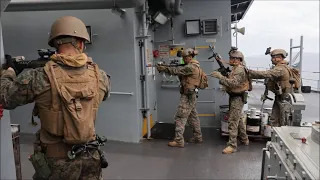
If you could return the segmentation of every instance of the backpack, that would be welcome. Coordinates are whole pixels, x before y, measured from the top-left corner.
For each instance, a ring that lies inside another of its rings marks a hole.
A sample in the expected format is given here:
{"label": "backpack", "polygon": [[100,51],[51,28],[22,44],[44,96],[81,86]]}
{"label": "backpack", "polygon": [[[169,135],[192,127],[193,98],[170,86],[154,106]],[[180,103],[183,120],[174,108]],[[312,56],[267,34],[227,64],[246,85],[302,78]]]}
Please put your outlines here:
{"label": "backpack", "polygon": [[[52,61],[50,61],[46,64],[45,69],[51,85],[52,97],[52,110],[42,115],[41,116],[41,111],[39,111],[41,123],[49,132],[55,135],[62,136],[64,137],[63,141],[68,144],[82,144],[94,140],[96,135],[95,130],[95,123],[96,115],[99,103],[99,95],[98,91],[99,87],[99,70],[97,64],[88,61],[87,66],[80,70],[67,69],[59,65]],[[53,116],[58,112],[60,115],[57,117]]]}
{"label": "backpack", "polygon": [[207,76],[203,70],[199,67],[200,75],[200,80],[198,88],[200,89],[204,89],[208,87],[208,80]]}
{"label": "backpack", "polygon": [[293,84],[293,88],[298,89],[300,88],[301,84],[301,75],[298,69],[285,65],[284,68],[285,66],[288,71],[290,76],[290,78],[295,80],[295,83]]}

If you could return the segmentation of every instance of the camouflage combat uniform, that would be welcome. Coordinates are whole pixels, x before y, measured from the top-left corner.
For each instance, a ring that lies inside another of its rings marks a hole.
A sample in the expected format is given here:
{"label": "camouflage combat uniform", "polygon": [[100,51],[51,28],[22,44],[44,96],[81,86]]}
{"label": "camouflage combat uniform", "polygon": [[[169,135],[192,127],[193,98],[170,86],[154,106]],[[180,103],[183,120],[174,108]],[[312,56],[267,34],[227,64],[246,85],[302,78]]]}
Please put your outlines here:
{"label": "camouflage combat uniform", "polygon": [[177,75],[181,81],[180,94],[181,94],[180,101],[177,111],[174,118],[175,120],[175,136],[174,141],[169,143],[170,146],[179,146],[184,147],[184,140],[183,133],[184,135],[185,126],[187,122],[191,127],[193,131],[193,138],[189,141],[198,142],[202,142],[202,135],[200,125],[200,120],[196,109],[197,97],[197,93],[195,90],[196,88],[193,82],[197,83],[200,76],[199,69],[200,66],[198,61],[194,60],[184,66],[176,67],[158,66],[159,72],[163,72],[167,73],[171,75]]}
{"label": "camouflage combat uniform", "polygon": [[245,69],[242,65],[240,65],[236,67],[233,67],[232,71],[228,78],[221,76],[220,80],[220,84],[224,85],[226,87],[226,91],[228,92],[230,97],[229,100],[229,117],[228,122],[229,140],[228,145],[237,148],[237,142],[238,130],[239,132],[239,136],[242,141],[242,142],[246,142],[248,139],[248,137],[246,133],[246,130],[242,114],[242,110],[244,105],[243,96],[242,92],[237,93],[231,92],[234,90],[240,87],[242,90],[245,86],[245,90],[242,91],[246,91],[247,90],[248,82],[248,78]]}
{"label": "camouflage combat uniform", "polygon": [[[288,69],[288,62],[284,60],[277,62],[273,68],[269,70],[265,71],[261,71],[249,70],[250,78],[255,79],[267,79],[267,89],[273,92],[275,95],[274,103],[272,109],[272,113],[270,119],[272,126],[277,127],[281,126],[288,125],[289,121],[289,115],[292,109],[291,103],[290,105],[289,100],[290,99],[289,94],[291,91],[291,86],[289,82],[290,76]],[[284,59],[287,55],[286,50],[279,49],[275,49],[271,52],[270,56],[281,55]]]}
{"label": "camouflage combat uniform", "polygon": [[[227,154],[235,152],[237,148],[237,138],[239,133],[240,140],[245,144],[248,145],[249,143],[248,137],[246,133],[246,130],[242,112],[245,100],[244,93],[253,87],[251,87],[251,82],[249,81],[248,72],[245,66],[241,64],[237,65],[233,65],[231,72],[228,77],[223,76],[218,72],[213,72],[212,75],[220,80],[219,83],[224,86],[225,90],[229,95],[229,115],[228,124],[229,140],[226,147],[222,152]],[[239,51],[230,51],[229,54],[231,58],[239,58],[243,63],[243,54]]]}
{"label": "camouflage combat uniform", "polygon": [[[51,94],[50,89],[50,83],[43,67],[22,72],[17,77],[14,72],[8,70],[4,72],[1,78],[0,99],[0,104],[3,104],[5,109],[14,109],[19,106],[34,102],[39,103],[43,106],[45,104],[49,105],[51,101],[50,99],[46,100],[48,94]],[[50,179],[72,180],[82,178],[87,180],[94,179],[102,179],[102,172],[100,166],[100,158],[98,152],[96,151],[92,153],[93,158],[87,153],[73,160],[67,160],[66,158],[48,157],[48,162],[52,172],[52,175]],[[100,70],[100,83],[102,88],[100,90],[100,100],[106,99],[110,91],[109,78],[103,70]],[[44,129],[40,129],[40,139],[41,143],[50,144],[57,144],[62,143],[63,137],[54,136]]]}
{"label": "camouflage combat uniform", "polygon": [[[272,109],[272,113],[270,119],[271,125],[275,127],[283,126],[287,124],[288,122],[286,117],[291,110],[291,106],[289,102],[285,100],[288,98],[288,93],[290,93],[291,87],[289,80],[290,76],[288,71],[286,67],[285,68],[286,64],[281,62],[275,66],[270,70],[265,71],[261,71],[249,70],[250,76],[253,79],[267,79],[267,84],[268,90],[272,91],[275,95],[275,97]],[[279,93],[278,88],[278,83],[281,88],[282,93]]]}
{"label": "camouflage combat uniform", "polygon": [[[59,129],[62,125],[55,121],[65,121],[64,116],[60,114],[61,110],[55,111],[52,110],[52,102],[56,102],[61,104],[62,98],[60,94],[53,93],[59,88],[52,86],[52,82],[50,79],[52,75],[48,69],[47,65],[55,62],[55,66],[66,70],[63,72],[72,72],[69,77],[84,77],[89,71],[93,72],[92,68],[93,64],[92,59],[82,52],[77,55],[73,55],[55,54],[51,56],[51,60],[43,67],[24,71],[17,76],[13,70],[7,70],[2,73],[0,89],[0,103],[7,109],[14,109],[19,106],[34,102],[41,122],[41,127],[37,134],[39,134],[35,143],[35,151],[44,153],[50,170],[52,174],[46,179],[53,180],[74,180],[83,179],[90,180],[102,179],[102,172],[100,160],[100,156],[97,150],[90,150],[87,152],[83,152],[75,157],[75,159],[68,159],[67,152],[71,150],[72,145],[65,143],[64,135],[57,136],[51,133],[53,131],[58,131],[64,134],[64,130],[69,134],[71,130]],[[88,40],[89,36],[87,32],[84,23],[80,20],[74,17],[61,17],[55,22],[60,22],[60,29],[62,26],[64,31],[70,31],[74,36]],[[110,96],[110,77],[102,70],[95,66],[98,69],[93,69],[97,76],[90,76],[93,79],[99,78],[95,87],[99,87],[93,99],[99,104]],[[61,38],[58,43],[74,43],[73,39]],[[54,33],[59,33],[59,28],[53,26],[54,31],[51,32],[51,39],[54,39]],[[32,179],[41,179],[37,170]],[[54,117],[47,116],[52,111],[60,116]],[[91,118],[95,120],[95,116],[96,110],[93,110],[94,117]],[[79,83],[83,79],[77,79]],[[52,124],[59,124],[57,127]],[[52,40],[48,45],[52,45]],[[82,31],[75,31],[81,29],[82,27]],[[55,122],[48,123],[51,120]],[[78,32],[83,33],[79,35]],[[68,93],[65,89],[64,92]],[[72,94],[70,97],[73,98]],[[63,33],[68,34],[68,32]]]}

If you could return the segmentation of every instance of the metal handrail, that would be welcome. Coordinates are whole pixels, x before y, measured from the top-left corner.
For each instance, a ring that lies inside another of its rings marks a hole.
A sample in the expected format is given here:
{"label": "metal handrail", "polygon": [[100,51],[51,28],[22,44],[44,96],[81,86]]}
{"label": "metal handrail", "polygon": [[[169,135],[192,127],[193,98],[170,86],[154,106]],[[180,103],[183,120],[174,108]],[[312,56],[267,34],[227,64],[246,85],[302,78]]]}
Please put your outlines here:
{"label": "metal handrail", "polygon": [[134,94],[134,92],[110,92],[110,94],[121,95],[129,95],[133,96]]}

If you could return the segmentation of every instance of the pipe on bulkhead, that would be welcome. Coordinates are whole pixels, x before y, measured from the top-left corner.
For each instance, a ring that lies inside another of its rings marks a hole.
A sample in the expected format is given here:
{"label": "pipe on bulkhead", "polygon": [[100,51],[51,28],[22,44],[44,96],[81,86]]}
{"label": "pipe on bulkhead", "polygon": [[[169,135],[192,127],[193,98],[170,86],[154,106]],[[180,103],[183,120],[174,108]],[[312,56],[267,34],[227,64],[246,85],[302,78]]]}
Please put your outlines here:
{"label": "pipe on bulkhead", "polygon": [[141,59],[142,61],[142,72],[143,72],[142,76],[144,77],[143,84],[143,90],[142,98],[143,106],[142,111],[145,116],[146,113],[147,125],[147,138],[148,140],[151,136],[151,129],[150,110],[149,93],[149,89],[148,82],[149,78],[146,72],[147,72],[147,68],[148,68],[146,63],[148,55],[147,46],[148,26],[147,14],[148,12],[148,3],[147,0],[143,6],[142,25],[143,35],[142,33],[143,38],[142,42],[143,48],[143,54]]}
{"label": "pipe on bulkhead", "polygon": [[5,12],[28,11],[44,11],[67,10],[74,10],[97,9],[112,9],[115,3],[118,7],[123,8],[132,8],[142,6],[145,2],[147,0],[91,0],[40,0],[42,1],[36,0],[11,0],[11,1],[5,10]]}

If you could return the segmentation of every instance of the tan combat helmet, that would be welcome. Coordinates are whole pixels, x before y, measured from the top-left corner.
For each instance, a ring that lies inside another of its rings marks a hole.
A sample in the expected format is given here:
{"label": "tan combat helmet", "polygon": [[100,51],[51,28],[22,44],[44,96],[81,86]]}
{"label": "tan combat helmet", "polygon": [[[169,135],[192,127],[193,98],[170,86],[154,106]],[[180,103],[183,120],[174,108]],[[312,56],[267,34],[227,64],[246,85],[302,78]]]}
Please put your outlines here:
{"label": "tan combat helmet", "polygon": [[198,54],[198,51],[191,48],[190,48],[183,50],[182,55],[182,57],[188,56],[192,56],[193,57]]}
{"label": "tan combat helmet", "polygon": [[284,59],[285,58],[286,58],[288,54],[285,50],[281,49],[276,49],[272,50],[270,54],[271,56],[278,55],[282,55]]}
{"label": "tan combat helmet", "polygon": [[84,39],[85,41],[89,41],[90,40],[89,35],[87,31],[86,25],[79,19],[75,17],[71,16],[65,16],[57,19],[53,24],[51,28],[51,30],[49,38],[48,43],[51,47],[55,47],[55,45],[57,45],[67,43],[71,43],[72,41],[73,40],[65,41],[63,40],[55,41],[56,38],[60,36],[71,36]]}
{"label": "tan combat helmet", "polygon": [[241,51],[233,50],[235,51],[230,51],[229,56],[235,58],[240,58],[241,61],[244,61],[244,56]]}

